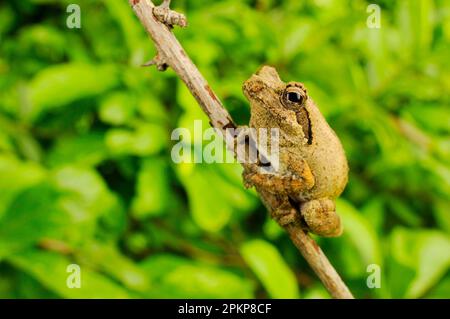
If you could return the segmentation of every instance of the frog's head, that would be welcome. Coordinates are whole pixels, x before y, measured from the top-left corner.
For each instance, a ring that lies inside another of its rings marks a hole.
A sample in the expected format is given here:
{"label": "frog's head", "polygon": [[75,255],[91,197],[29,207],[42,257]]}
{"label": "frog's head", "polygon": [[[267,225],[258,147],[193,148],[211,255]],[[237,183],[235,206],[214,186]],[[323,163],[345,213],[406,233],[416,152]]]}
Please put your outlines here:
{"label": "frog's head", "polygon": [[296,82],[292,82],[286,83],[281,80],[275,68],[264,66],[255,74],[250,77],[243,85],[243,91],[245,95],[250,102],[251,106],[252,121],[251,125],[257,127],[263,127],[277,123],[282,128],[285,135],[303,135],[309,145],[312,143],[312,135],[310,115],[310,108],[313,107],[311,101],[308,97],[306,89],[302,83]]}
{"label": "frog's head", "polygon": [[272,109],[276,109],[280,110],[285,109],[298,112],[302,107],[304,107],[308,98],[306,89],[302,83],[296,82],[292,82],[286,83],[281,80],[275,68],[268,66],[263,66],[260,70],[250,77],[243,85],[243,92],[252,105],[257,104],[268,106]]}

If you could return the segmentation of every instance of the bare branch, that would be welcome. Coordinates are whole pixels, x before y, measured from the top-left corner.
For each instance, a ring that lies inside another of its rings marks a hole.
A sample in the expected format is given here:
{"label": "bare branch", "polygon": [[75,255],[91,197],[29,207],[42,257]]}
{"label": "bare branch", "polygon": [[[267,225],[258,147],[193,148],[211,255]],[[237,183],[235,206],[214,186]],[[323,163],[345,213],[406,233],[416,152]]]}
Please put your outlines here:
{"label": "bare branch", "polygon": [[157,54],[153,59],[147,62],[142,65],[144,67],[153,66],[151,65],[156,65],[157,69],[160,71],[164,71],[168,68],[168,64],[166,63],[164,58],[159,54]]}
{"label": "bare branch", "polygon": [[171,0],[164,0],[162,4],[153,8],[153,13],[158,20],[166,25],[171,28],[175,25],[182,27],[186,27],[187,25],[187,21],[186,17],[182,14],[172,10],[169,8]]}

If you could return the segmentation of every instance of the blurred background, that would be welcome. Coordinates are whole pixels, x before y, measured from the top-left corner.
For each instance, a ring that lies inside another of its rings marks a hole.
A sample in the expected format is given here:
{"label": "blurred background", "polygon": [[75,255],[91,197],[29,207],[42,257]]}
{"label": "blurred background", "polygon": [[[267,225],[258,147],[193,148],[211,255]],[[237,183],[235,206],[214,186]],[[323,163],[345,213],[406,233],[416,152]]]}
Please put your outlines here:
{"label": "blurred background", "polygon": [[[192,128],[194,120],[201,119],[205,130],[208,122],[193,98],[171,69],[163,73],[139,65],[152,58],[156,51],[126,0],[76,1],[81,7],[81,30],[66,27],[68,0],[7,0],[0,3],[0,298],[330,298],[324,288],[281,228],[268,218],[267,213],[253,190],[244,190],[238,164],[174,164],[170,158],[172,130],[178,127]],[[241,91],[241,84],[264,63],[276,67],[285,81],[302,81],[343,143],[351,169],[348,186],[337,205],[345,226],[345,235],[336,239],[315,238],[357,298],[450,298],[450,93],[450,1],[426,0],[373,1],[381,7],[381,29],[367,27],[369,1],[174,0],[172,7],[186,14],[191,25],[186,29],[174,29],[175,34],[238,124],[248,124],[249,106]],[[81,267],[81,289],[69,289],[66,284],[70,263]],[[371,265],[379,265],[381,288],[367,287],[368,276],[375,273]],[[191,144],[203,142],[193,138]]]}

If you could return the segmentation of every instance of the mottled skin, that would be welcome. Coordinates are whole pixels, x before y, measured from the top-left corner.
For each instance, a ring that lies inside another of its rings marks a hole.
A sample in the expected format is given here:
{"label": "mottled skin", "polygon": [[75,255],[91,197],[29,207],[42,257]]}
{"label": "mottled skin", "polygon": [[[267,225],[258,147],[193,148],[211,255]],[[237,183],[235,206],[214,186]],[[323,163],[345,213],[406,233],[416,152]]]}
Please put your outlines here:
{"label": "mottled skin", "polygon": [[275,173],[263,173],[259,164],[244,164],[244,179],[248,187],[255,186],[262,196],[264,201],[271,210],[272,216],[282,225],[302,221],[310,231],[319,235],[329,237],[339,236],[343,229],[339,216],[335,212],[335,198],[339,196],[344,189],[348,179],[348,166],[344,151],[337,136],[327,123],[317,107],[308,95],[305,86],[298,82],[284,83],[274,68],[265,66],[244,83],[243,90],[251,105],[250,127],[257,128],[279,128],[280,132],[279,149],[280,147],[279,168]]}

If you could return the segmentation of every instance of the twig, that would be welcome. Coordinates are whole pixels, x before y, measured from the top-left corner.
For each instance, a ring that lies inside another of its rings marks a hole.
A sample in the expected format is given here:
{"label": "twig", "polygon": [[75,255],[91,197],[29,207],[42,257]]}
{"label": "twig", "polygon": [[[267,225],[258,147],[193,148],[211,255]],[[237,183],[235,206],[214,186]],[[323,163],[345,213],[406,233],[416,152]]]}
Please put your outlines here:
{"label": "twig", "polygon": [[333,298],[340,299],[353,299],[353,296],[348,288],[342,280],[321,249],[317,244],[300,226],[294,224],[290,224],[285,227],[292,241],[309,264]]}
{"label": "twig", "polygon": [[[156,65],[160,71],[170,66],[186,85],[201,107],[209,118],[211,126],[217,129],[225,136],[227,128],[236,128],[235,124],[217,96],[212,90],[197,68],[189,58],[176,38],[171,31],[172,25],[178,25],[183,27],[187,25],[185,17],[169,8],[170,0],[164,0],[163,5],[156,7],[151,0],[129,0],[134,11],[151,37],[157,48],[158,55],[145,65]],[[285,228],[293,242],[322,282],[333,298],[346,299],[354,298],[349,290],[318,245],[299,225],[289,224]],[[234,141],[225,140],[230,150],[234,150]]]}

